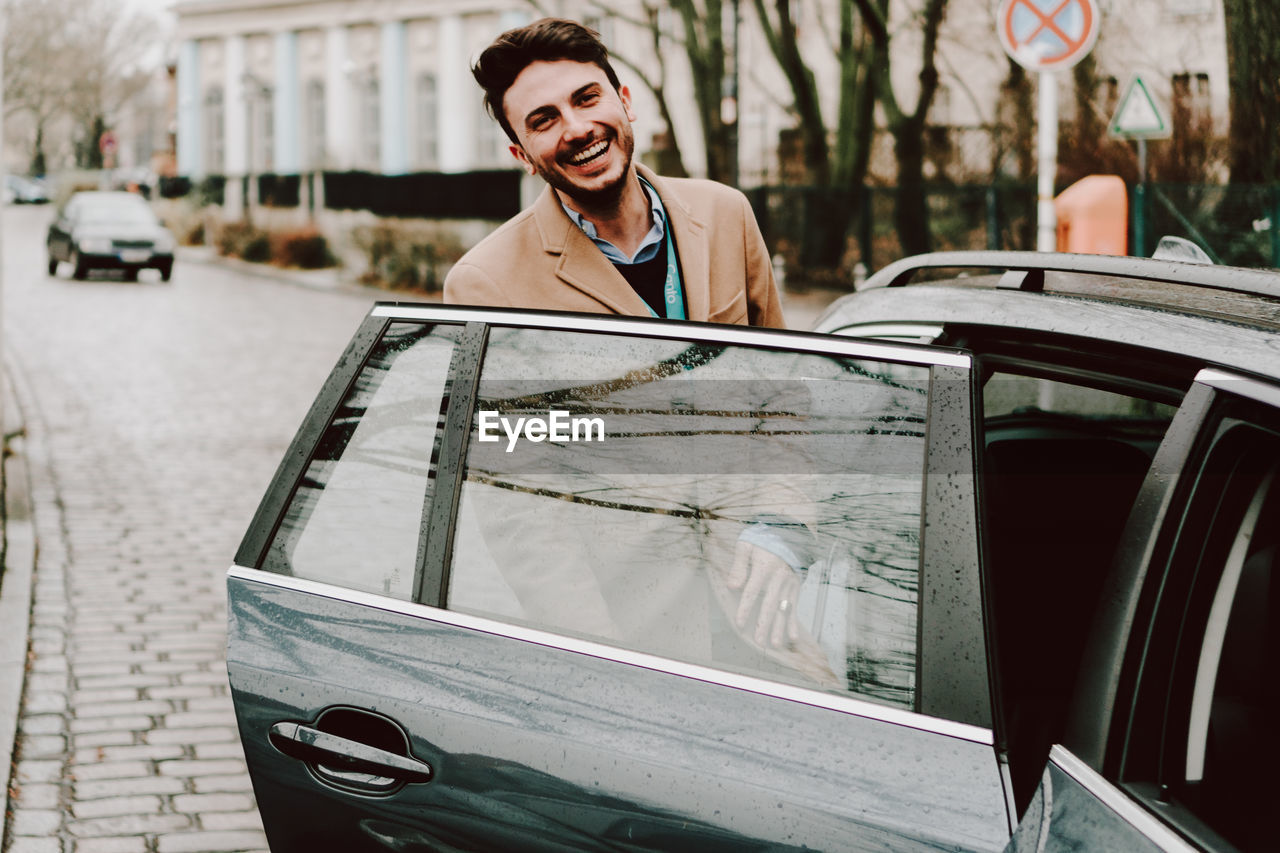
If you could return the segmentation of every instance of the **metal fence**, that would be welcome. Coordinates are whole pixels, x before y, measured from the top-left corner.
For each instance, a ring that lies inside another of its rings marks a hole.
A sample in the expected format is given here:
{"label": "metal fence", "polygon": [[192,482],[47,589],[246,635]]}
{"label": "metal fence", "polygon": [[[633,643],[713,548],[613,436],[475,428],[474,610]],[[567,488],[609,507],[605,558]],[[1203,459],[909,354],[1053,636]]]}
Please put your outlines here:
{"label": "metal fence", "polygon": [[[314,207],[317,198],[323,199],[324,207],[335,210],[367,210],[379,216],[397,218],[505,220],[519,212],[521,171],[516,170],[494,170],[460,173],[416,173],[389,175],[353,171],[308,173],[303,175],[266,173],[229,179],[240,183],[239,198],[248,198],[252,179],[258,205],[270,207],[296,207],[304,202]],[[160,179],[158,190],[160,197],[171,198],[189,197],[196,206],[224,203],[228,177],[207,176],[194,180],[183,177]]]}
{"label": "metal fence", "polygon": [[1215,262],[1242,267],[1280,267],[1280,185],[1219,185],[1147,184],[1131,188],[1130,203],[1131,215],[1130,254],[1148,255],[1162,236],[1175,235],[1190,239],[1206,251]]}
{"label": "metal fence", "polygon": [[[894,221],[895,187],[870,187],[858,194],[786,186],[757,188],[747,191],[771,252],[782,255],[794,280],[820,284],[848,285],[858,264],[870,272],[904,255]],[[1129,254],[1148,256],[1162,235],[1181,236],[1198,244],[1218,263],[1250,267],[1280,267],[1280,186],[1150,184],[1129,186],[1130,227],[1128,237]],[[1032,184],[1001,185],[932,187],[927,191],[929,245],[932,250],[975,249],[1031,250],[1036,246],[1036,188]]]}

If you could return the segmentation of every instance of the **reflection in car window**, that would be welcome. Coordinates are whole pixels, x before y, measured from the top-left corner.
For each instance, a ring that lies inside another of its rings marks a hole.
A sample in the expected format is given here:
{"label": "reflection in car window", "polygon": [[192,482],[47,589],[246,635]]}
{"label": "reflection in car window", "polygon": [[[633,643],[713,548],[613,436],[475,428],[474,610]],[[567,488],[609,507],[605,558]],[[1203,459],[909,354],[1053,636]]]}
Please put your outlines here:
{"label": "reflection in car window", "polygon": [[448,601],[451,608],[684,660],[865,697],[909,709],[913,705],[919,536],[928,368],[711,344],[495,328],[486,353],[455,535]]}
{"label": "reflection in car window", "polygon": [[1150,418],[1168,422],[1177,408],[1141,398],[1061,381],[996,372],[986,385],[984,392],[984,413],[986,417],[1033,412],[1050,412],[1097,418]]}
{"label": "reflection in car window", "polygon": [[430,466],[454,343],[460,327],[394,323],[378,343],[320,441],[269,550],[263,569],[404,599],[411,598],[419,534],[433,476]]}

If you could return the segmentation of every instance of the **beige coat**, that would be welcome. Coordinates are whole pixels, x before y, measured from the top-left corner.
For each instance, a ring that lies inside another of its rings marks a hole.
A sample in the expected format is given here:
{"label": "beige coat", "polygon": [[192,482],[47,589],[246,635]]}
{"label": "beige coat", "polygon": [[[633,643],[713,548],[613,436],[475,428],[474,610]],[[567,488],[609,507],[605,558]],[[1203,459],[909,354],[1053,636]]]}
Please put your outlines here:
{"label": "beige coat", "polygon": [[[547,186],[534,204],[493,232],[464,255],[445,278],[444,302],[456,304],[650,316],[646,304],[609,261],[564,211],[556,194]],[[783,328],[784,323],[770,258],[749,203],[739,191],[711,181],[660,178],[638,165],[638,172],[658,190],[677,246],[689,320]]]}

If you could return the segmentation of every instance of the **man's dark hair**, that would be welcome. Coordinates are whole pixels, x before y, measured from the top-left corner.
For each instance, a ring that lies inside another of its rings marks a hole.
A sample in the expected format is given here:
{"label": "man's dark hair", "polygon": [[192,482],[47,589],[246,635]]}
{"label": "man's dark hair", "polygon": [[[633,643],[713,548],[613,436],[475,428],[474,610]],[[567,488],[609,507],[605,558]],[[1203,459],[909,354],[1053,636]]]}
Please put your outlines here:
{"label": "man's dark hair", "polygon": [[497,121],[513,143],[520,144],[506,116],[503,105],[505,94],[520,73],[533,62],[568,60],[594,64],[604,70],[609,81],[616,90],[620,88],[620,82],[608,59],[608,52],[597,32],[574,21],[556,18],[545,18],[505,32],[483,51],[472,70],[473,75],[483,90],[486,108]]}

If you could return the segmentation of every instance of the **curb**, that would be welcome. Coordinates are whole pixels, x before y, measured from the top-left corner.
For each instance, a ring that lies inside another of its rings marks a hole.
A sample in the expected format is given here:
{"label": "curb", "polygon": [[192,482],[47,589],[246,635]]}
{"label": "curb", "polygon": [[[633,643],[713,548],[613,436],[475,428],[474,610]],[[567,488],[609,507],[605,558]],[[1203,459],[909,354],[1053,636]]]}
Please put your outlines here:
{"label": "curb", "polygon": [[6,363],[3,377],[5,450],[3,465],[3,562],[0,575],[0,758],[4,763],[3,823],[7,829],[9,811],[9,792],[26,669],[31,615],[33,579],[37,548],[30,490],[30,478],[23,413],[10,366]]}
{"label": "curb", "polygon": [[[339,268],[327,268],[319,270],[288,269],[217,254],[211,247],[178,247],[176,257],[179,261],[232,270],[244,274],[321,291],[350,293],[364,295],[383,301],[395,300],[397,292],[409,296],[409,291],[395,291],[362,284],[348,279],[339,272]],[[429,294],[413,291],[412,295],[415,301],[440,302],[439,298],[432,298]]]}

